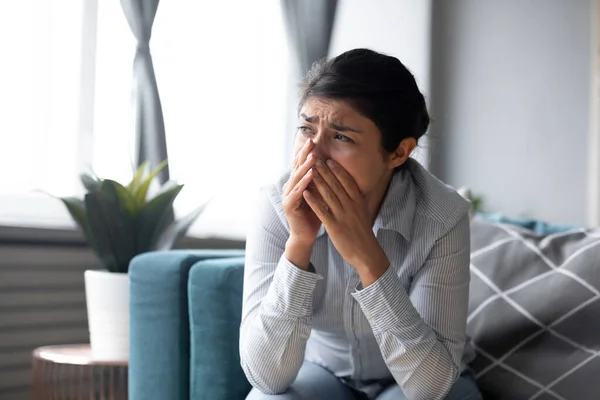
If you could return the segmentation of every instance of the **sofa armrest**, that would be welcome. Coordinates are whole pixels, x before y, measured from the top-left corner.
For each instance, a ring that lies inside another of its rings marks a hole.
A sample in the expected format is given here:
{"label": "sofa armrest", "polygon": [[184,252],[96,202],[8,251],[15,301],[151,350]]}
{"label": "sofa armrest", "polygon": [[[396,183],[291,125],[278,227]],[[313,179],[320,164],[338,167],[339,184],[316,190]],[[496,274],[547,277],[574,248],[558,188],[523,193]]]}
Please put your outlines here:
{"label": "sofa armrest", "polygon": [[196,400],[244,400],[251,388],[240,365],[239,346],[244,268],[244,257],[237,258],[205,260],[194,265],[190,273],[189,286],[189,306],[191,330],[191,373],[190,398]]}
{"label": "sofa armrest", "polygon": [[189,400],[189,376],[190,350],[188,296],[187,290],[189,271],[194,264],[202,260],[238,256],[244,251],[232,250],[177,250],[171,251],[145,253],[134,258],[130,265],[130,349],[129,372],[129,400]]}

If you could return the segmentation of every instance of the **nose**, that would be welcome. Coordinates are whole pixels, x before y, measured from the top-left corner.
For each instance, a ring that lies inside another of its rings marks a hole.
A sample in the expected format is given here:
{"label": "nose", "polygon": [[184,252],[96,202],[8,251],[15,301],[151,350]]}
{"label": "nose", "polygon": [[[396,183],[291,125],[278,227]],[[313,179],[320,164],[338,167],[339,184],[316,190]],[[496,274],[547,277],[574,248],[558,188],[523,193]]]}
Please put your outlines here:
{"label": "nose", "polygon": [[313,140],[314,146],[311,152],[313,154],[318,158],[325,160],[329,159],[329,151],[325,138],[321,135],[315,135],[315,137],[311,140]]}

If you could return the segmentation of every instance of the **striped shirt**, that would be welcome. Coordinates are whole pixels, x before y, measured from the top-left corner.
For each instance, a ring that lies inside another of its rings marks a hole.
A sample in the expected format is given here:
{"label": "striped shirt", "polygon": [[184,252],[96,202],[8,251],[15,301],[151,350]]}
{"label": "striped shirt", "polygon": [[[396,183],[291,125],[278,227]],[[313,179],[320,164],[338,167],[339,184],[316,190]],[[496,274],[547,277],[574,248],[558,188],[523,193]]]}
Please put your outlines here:
{"label": "striped shirt", "polygon": [[282,207],[283,186],[289,176],[289,171],[277,183],[262,189],[257,218],[247,237],[240,348],[241,363],[247,377],[253,386],[266,393],[282,393],[293,383],[304,360],[320,365],[357,389],[368,388],[374,382],[398,382],[408,399],[441,399],[448,392],[462,371],[470,275],[469,271],[470,241],[468,202],[425,170],[416,160],[409,159],[404,168],[394,174],[372,230],[390,262],[389,269],[374,283],[363,289],[356,270],[339,255],[322,226],[316,239],[311,257],[311,271],[300,270],[284,257],[284,248],[290,231]]}

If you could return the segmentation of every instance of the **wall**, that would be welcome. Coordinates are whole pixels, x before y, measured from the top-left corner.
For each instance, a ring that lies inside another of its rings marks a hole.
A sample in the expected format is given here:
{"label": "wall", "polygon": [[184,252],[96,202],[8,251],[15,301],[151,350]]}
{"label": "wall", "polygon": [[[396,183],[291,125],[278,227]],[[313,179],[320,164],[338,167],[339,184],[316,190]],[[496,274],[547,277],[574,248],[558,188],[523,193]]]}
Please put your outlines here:
{"label": "wall", "polygon": [[[330,56],[334,56],[354,48],[368,48],[394,56],[400,59],[414,75],[421,90],[427,98],[429,93],[430,79],[431,0],[379,0],[375,1],[359,0],[339,0],[330,49]],[[426,165],[428,160],[426,155],[427,141],[420,142],[421,147],[415,156],[420,161]]]}
{"label": "wall", "polygon": [[429,86],[429,55],[431,8],[431,2],[427,0],[381,0],[374,2],[362,0],[339,0],[330,49],[330,55],[335,56],[345,51],[355,48],[365,47],[397,57],[413,72],[421,89],[427,94]]}
{"label": "wall", "polygon": [[48,244],[18,242],[14,240],[6,241],[0,240],[0,399],[7,400],[31,399],[31,354],[34,348],[41,346],[89,342],[88,335],[83,274],[84,269],[93,269],[101,267],[89,249],[80,244]]}
{"label": "wall", "polygon": [[454,186],[468,185],[476,192],[484,195],[488,210],[502,212],[514,216],[531,216],[567,224],[586,224],[590,76],[591,2],[587,0],[568,1],[562,0],[454,0],[434,2],[432,8],[431,105],[434,119],[431,170],[443,180]]}

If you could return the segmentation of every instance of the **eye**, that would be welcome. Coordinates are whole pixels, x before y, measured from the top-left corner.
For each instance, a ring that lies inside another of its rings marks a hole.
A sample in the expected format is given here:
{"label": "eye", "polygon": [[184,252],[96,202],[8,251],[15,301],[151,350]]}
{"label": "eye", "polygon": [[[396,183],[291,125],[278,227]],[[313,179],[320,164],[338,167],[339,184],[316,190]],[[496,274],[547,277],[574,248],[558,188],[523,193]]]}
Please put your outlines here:
{"label": "eye", "polygon": [[343,142],[347,142],[351,143],[354,141],[348,137],[338,132],[336,132],[334,136],[335,139]]}
{"label": "eye", "polygon": [[297,127],[298,130],[304,133],[305,133],[309,134],[313,132],[312,128],[308,126],[304,125]]}

